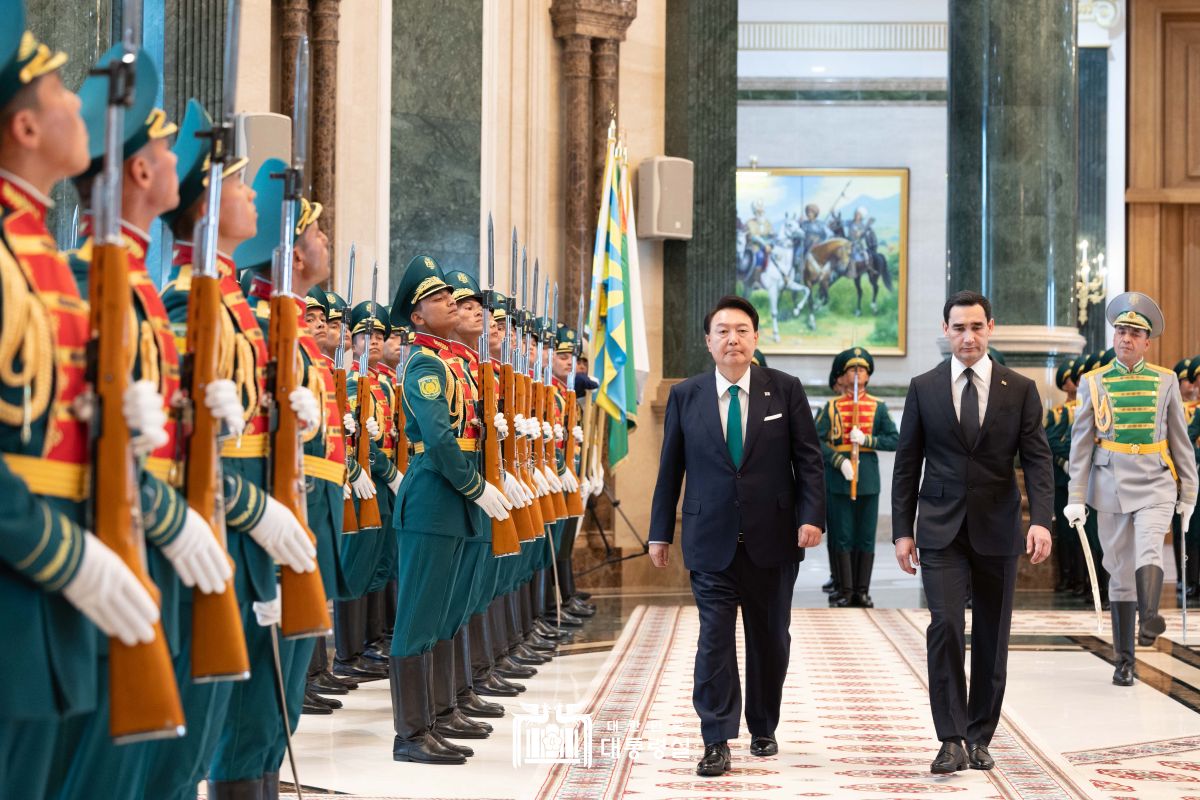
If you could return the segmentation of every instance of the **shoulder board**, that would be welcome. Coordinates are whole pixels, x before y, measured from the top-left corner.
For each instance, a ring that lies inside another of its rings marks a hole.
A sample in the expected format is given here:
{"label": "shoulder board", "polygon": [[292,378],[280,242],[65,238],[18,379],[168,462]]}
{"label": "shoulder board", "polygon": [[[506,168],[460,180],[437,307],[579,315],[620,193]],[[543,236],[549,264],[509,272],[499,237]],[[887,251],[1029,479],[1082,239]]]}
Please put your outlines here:
{"label": "shoulder board", "polygon": [[190,292],[190,284],[192,273],[192,267],[189,263],[179,266],[178,274],[175,279],[168,282],[163,289],[163,294],[172,289],[179,292]]}
{"label": "shoulder board", "polygon": [[93,241],[90,237],[78,248],[66,251],[65,255],[71,260],[83,263],[90,263],[93,255]]}
{"label": "shoulder board", "polygon": [[1088,372],[1083,374],[1082,378],[1093,377],[1091,376],[1100,377],[1104,373],[1110,370],[1112,366],[1111,364],[1099,367],[1098,367]]}
{"label": "shoulder board", "polygon": [[263,319],[269,319],[270,315],[270,303],[261,302],[255,305],[255,313],[258,318]]}
{"label": "shoulder board", "polygon": [[1171,374],[1173,377],[1175,374],[1174,370],[1167,368],[1166,367],[1148,362],[1146,362],[1145,366],[1157,372],[1162,373],[1166,373]]}

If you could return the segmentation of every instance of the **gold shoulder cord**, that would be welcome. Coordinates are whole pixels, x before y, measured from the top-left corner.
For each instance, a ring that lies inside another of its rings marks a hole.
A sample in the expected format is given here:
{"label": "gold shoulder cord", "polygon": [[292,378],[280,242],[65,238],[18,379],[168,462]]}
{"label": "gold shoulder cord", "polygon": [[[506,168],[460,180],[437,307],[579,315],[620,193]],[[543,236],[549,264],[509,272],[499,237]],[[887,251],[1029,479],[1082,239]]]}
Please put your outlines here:
{"label": "gold shoulder cord", "polygon": [[45,414],[49,404],[54,366],[53,349],[49,313],[31,290],[19,265],[5,244],[0,241],[0,297],[3,301],[3,312],[0,316],[0,384],[24,389],[24,402],[18,406],[0,399],[0,424],[22,428],[22,436],[27,439],[29,423]]}
{"label": "gold shoulder cord", "polygon": [[830,418],[830,437],[832,441],[840,442],[843,432],[842,427],[842,423],[836,400],[830,400],[828,411]]}
{"label": "gold shoulder cord", "polygon": [[1091,401],[1093,409],[1096,430],[1102,433],[1107,433],[1111,428],[1113,420],[1111,411],[1106,393],[1102,401],[1098,398],[1097,386],[1093,375],[1088,374],[1088,380],[1091,391]]}

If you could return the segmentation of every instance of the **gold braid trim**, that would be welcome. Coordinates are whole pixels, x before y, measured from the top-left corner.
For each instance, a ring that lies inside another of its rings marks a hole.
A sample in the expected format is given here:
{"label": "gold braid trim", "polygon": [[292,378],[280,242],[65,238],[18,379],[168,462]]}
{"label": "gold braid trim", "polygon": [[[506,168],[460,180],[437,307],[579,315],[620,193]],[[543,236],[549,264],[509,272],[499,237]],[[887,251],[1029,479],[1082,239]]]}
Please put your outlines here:
{"label": "gold braid trim", "polygon": [[0,398],[0,424],[19,427],[43,416],[49,404],[54,366],[53,349],[49,313],[31,289],[20,266],[7,246],[0,242],[0,297],[4,303],[0,323],[0,382],[7,386],[31,389],[28,405],[7,403]]}
{"label": "gold braid trim", "polygon": [[255,352],[252,344],[243,335],[236,335],[235,340],[236,354],[234,374],[234,381],[244,399],[244,419],[248,424],[256,414],[260,400],[259,396],[256,371],[257,363]]}
{"label": "gold braid trim", "polygon": [[161,375],[157,338],[152,326],[148,321],[141,321],[138,352],[140,357],[140,375],[142,379],[152,381],[162,393],[163,389]]}

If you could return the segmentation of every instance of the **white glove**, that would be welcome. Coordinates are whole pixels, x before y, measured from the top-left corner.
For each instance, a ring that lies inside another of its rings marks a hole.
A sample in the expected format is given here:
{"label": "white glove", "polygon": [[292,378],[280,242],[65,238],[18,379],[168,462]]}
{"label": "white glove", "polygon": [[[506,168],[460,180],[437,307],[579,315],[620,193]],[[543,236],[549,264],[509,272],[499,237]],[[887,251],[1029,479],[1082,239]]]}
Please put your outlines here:
{"label": "white glove", "polygon": [[854,469],[850,459],[844,459],[839,468],[842,475],[847,481],[853,480],[854,474]]}
{"label": "white glove", "polygon": [[551,489],[550,485],[542,471],[534,468],[530,470],[534,483],[535,490],[538,497],[546,495],[550,493]]}
{"label": "white glove", "polygon": [[131,446],[138,457],[144,456],[169,442],[165,427],[167,421],[163,399],[153,382],[146,380],[138,380],[127,386],[123,396],[123,414],[126,424],[132,432]]}
{"label": "white glove", "polygon": [[523,434],[526,438],[532,441],[534,439],[540,434],[540,428],[536,420],[531,418],[525,418],[523,422],[524,429]]}
{"label": "white glove", "polygon": [[526,424],[526,419],[522,414],[518,413],[513,416],[513,425],[516,435],[524,437],[526,436],[525,426]]}
{"label": "white glove", "polygon": [[583,443],[583,429],[577,425],[572,428],[572,435],[578,445]]}
{"label": "white glove", "polygon": [[270,627],[278,624],[281,620],[281,594],[277,584],[275,598],[269,601],[256,601],[251,604],[256,617],[259,627]]}
{"label": "white glove", "polygon": [[541,424],[541,430],[543,441],[548,443],[554,439],[554,431],[549,422],[543,421]]}
{"label": "white glove", "polygon": [[343,418],[343,430],[346,435],[351,436],[355,435],[358,429],[356,421],[353,415],[349,413],[346,413]]}
{"label": "white glove", "polygon": [[550,488],[556,492],[562,492],[564,487],[558,476],[552,467],[546,466],[544,469],[545,475]]}
{"label": "white glove", "polygon": [[353,493],[351,487],[349,483],[343,483],[343,491],[344,499],[351,499]]}
{"label": "white glove", "polygon": [[171,542],[159,549],[170,562],[184,585],[190,588],[197,588],[204,594],[222,594],[233,573],[227,555],[217,540],[211,528],[200,514],[190,507],[186,511],[186,516],[182,532]]}
{"label": "white glove", "polygon": [[580,479],[579,485],[579,489],[581,496],[584,500],[591,494],[592,487],[588,478],[584,477]]}
{"label": "white glove", "polygon": [[573,493],[580,489],[580,484],[572,472],[568,469],[561,478],[561,482],[565,492]]}
{"label": "white glove", "polygon": [[316,568],[316,549],[308,534],[290,510],[273,497],[268,496],[263,516],[258,523],[249,532],[251,537],[276,561],[299,572],[313,572]]}
{"label": "white glove", "polygon": [[504,493],[513,504],[514,508],[519,508],[527,506],[529,502],[520,483],[513,472],[503,471],[503,479]]}
{"label": "white glove", "polygon": [[315,396],[309,388],[303,386],[295,389],[289,394],[289,403],[292,410],[297,416],[301,426],[301,433],[307,434],[319,427],[321,420],[321,413]]}
{"label": "white glove", "polygon": [[604,489],[605,484],[604,479],[604,474],[602,469],[598,468],[597,471],[589,481],[592,491],[593,496],[600,496]]}
{"label": "white glove", "polygon": [[392,494],[396,495],[403,479],[404,474],[397,469],[397,476],[388,483],[388,487]]}
{"label": "white glove", "polygon": [[485,483],[483,493],[473,501],[482,508],[488,516],[494,519],[503,520],[509,517],[508,510],[513,507],[511,501],[499,490],[490,484]]}
{"label": "white glove", "polygon": [[853,444],[862,445],[865,443],[867,436],[857,427],[853,427],[849,435],[850,440]]}
{"label": "white glove", "polygon": [[156,634],[154,625],[159,618],[159,610],[154,600],[135,575],[112,550],[107,547],[92,532],[85,532],[80,566],[75,575],[62,591],[64,597],[107,636],[117,638],[127,646],[152,643]]}
{"label": "white glove", "polygon": [[367,419],[366,426],[369,438],[374,441],[381,439],[382,433],[377,420],[372,416]]}
{"label": "white glove", "polygon": [[554,439],[556,443],[564,442],[565,438],[563,425],[556,423],[553,425]]}
{"label": "white glove", "polygon": [[1188,504],[1181,501],[1177,502],[1175,511],[1181,518],[1181,530],[1185,532],[1188,530],[1189,524],[1195,508],[1195,504]]}
{"label": "white glove", "polygon": [[496,413],[494,420],[494,424],[496,429],[498,440],[503,441],[508,437],[510,432],[509,429],[507,419],[503,413]]}
{"label": "white glove", "polygon": [[1082,524],[1086,521],[1087,515],[1087,510],[1085,504],[1073,503],[1064,506],[1063,513],[1069,524],[1073,526],[1077,523]]}
{"label": "white glove", "polygon": [[360,499],[369,499],[375,497],[376,493],[376,488],[372,478],[366,470],[362,470],[357,478],[352,481],[354,495]]}
{"label": "white glove", "polygon": [[207,384],[205,391],[205,404],[212,414],[222,422],[229,435],[236,437],[241,435],[245,427],[244,411],[238,391],[233,381],[226,379],[219,379]]}

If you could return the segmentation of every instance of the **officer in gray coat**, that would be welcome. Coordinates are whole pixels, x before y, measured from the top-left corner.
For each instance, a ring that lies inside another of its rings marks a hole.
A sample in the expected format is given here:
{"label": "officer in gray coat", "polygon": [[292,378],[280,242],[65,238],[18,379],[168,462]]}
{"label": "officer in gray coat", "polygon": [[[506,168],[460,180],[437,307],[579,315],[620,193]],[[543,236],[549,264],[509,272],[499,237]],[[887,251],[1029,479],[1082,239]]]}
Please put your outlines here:
{"label": "officer in gray coat", "polygon": [[1138,615],[1137,643],[1149,647],[1166,628],[1158,607],[1163,583],[1163,543],[1175,513],[1179,513],[1185,530],[1197,500],[1197,472],[1177,377],[1172,370],[1145,362],[1150,341],[1164,331],[1163,313],[1149,296],[1129,291],[1113,299],[1106,310],[1108,322],[1114,326],[1115,360],[1084,375],[1080,381],[1069,465],[1068,503],[1063,512],[1071,525],[1086,519],[1085,503],[1095,509],[1109,583],[1114,646],[1118,661],[1112,683],[1125,687],[1134,684],[1134,613]]}

